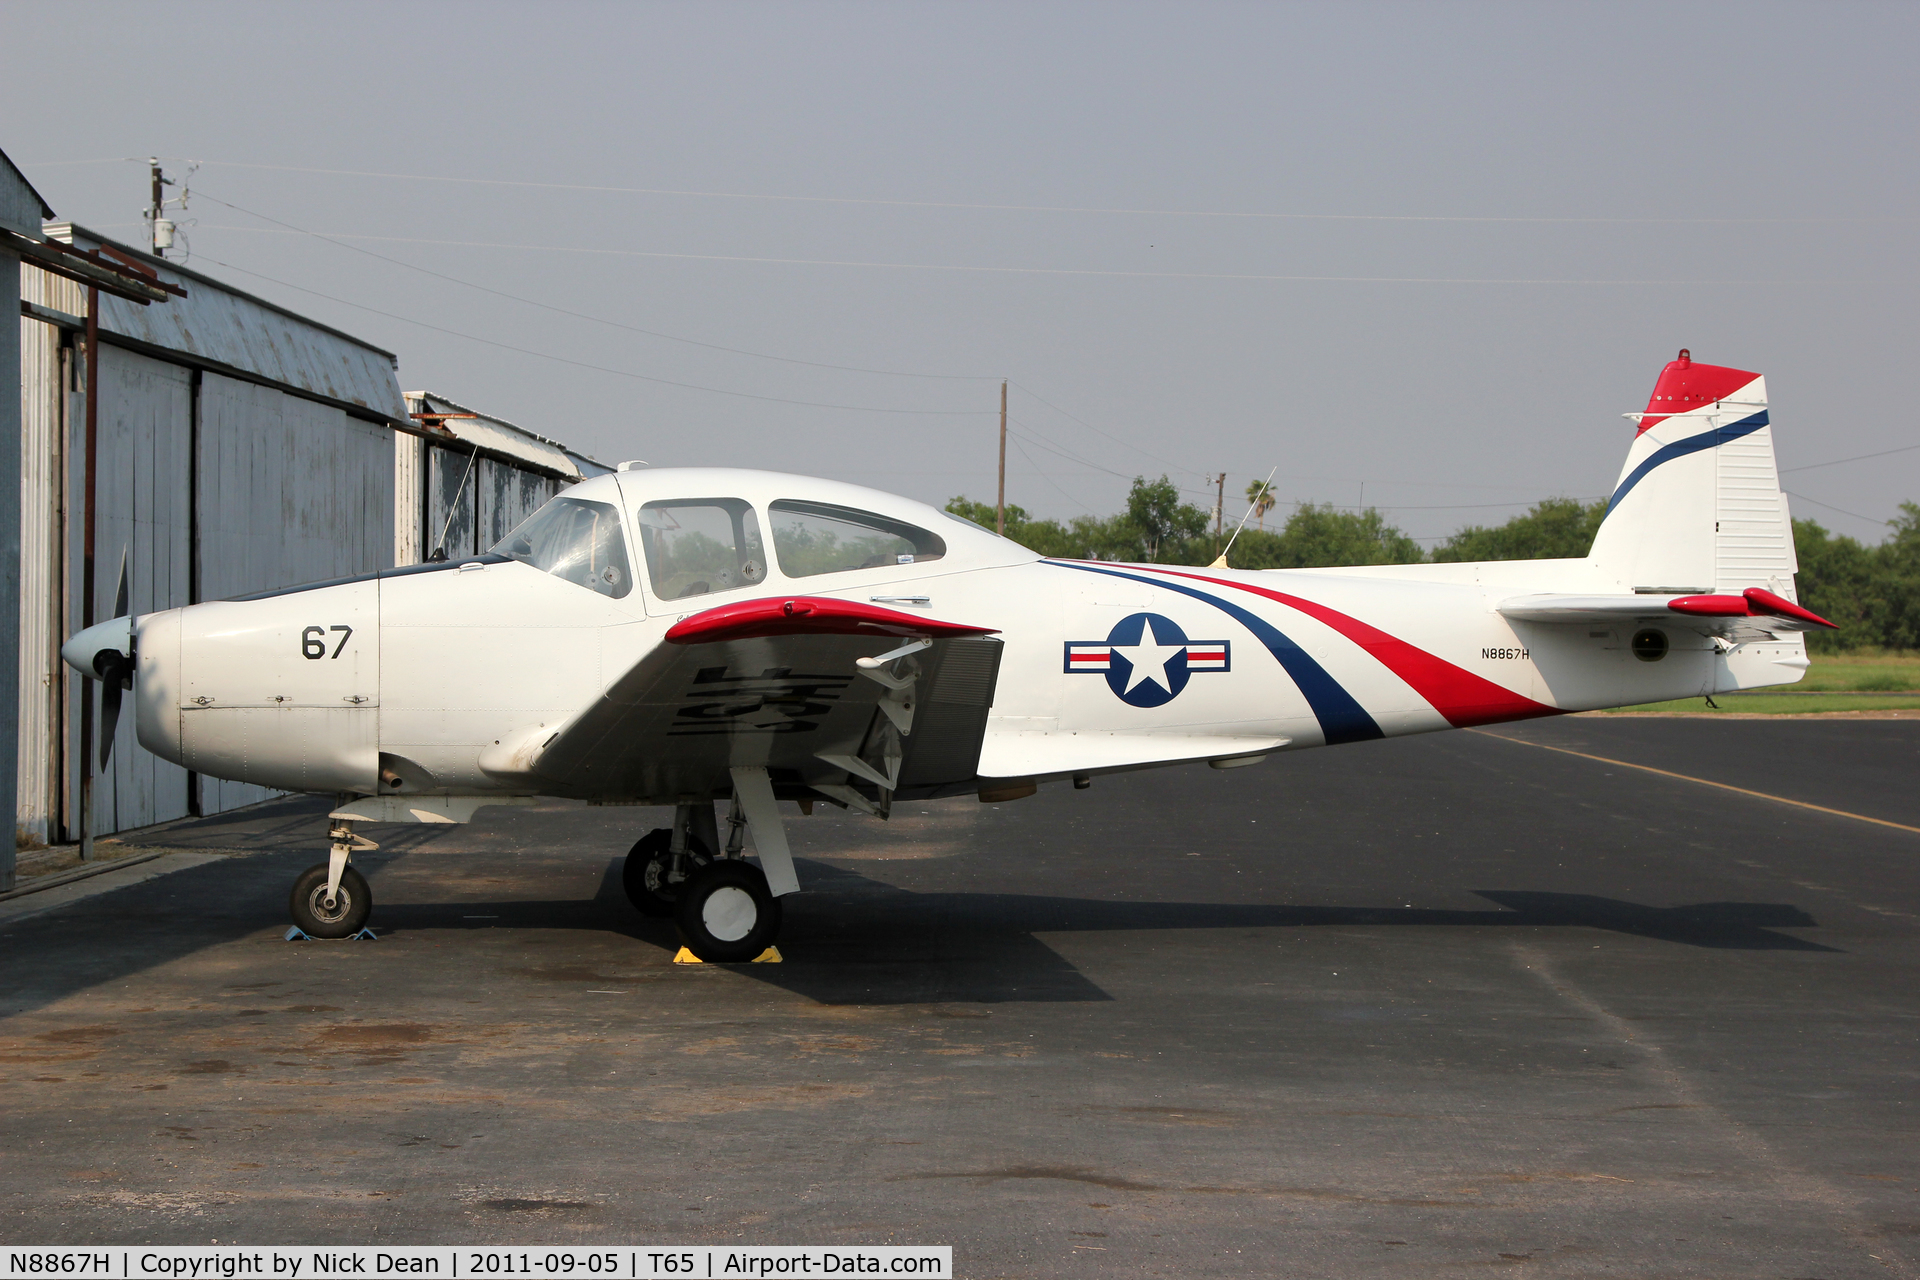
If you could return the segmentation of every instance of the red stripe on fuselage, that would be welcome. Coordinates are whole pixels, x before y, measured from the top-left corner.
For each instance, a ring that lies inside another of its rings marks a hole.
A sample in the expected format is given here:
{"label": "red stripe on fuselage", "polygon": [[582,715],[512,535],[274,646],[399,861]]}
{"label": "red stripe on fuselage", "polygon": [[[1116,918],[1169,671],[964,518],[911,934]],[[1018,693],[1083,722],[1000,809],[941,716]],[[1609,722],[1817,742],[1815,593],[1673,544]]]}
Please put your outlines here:
{"label": "red stripe on fuselage", "polygon": [[1293,608],[1327,625],[1367,651],[1438,710],[1454,728],[1460,728],[1561,714],[1559,709],[1515,693],[1350,616],[1304,598],[1240,582],[1153,567],[1146,570],[1250,592]]}

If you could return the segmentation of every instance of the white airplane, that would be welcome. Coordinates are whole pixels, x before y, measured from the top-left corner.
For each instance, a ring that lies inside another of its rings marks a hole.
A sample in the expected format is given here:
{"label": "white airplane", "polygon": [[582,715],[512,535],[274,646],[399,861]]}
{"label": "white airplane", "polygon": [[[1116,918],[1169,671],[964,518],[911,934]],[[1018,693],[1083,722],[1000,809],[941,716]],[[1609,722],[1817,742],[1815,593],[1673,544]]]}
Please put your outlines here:
{"label": "white airplane", "polygon": [[[1239,768],[1278,752],[1794,682],[1808,666],[1802,630],[1833,625],[1794,603],[1792,530],[1775,469],[1762,377],[1691,362],[1685,350],[1660,375],[1590,554],[1578,559],[1258,571],[1049,559],[930,506],[844,483],[753,470],[621,468],[556,496],[487,554],[104,621],[68,641],[64,660],[104,684],[103,759],[123,688],[132,690],[140,744],[187,769],[285,791],[335,794],[329,858],[300,875],[290,896],[293,921],[313,937],[347,937],[365,926],[373,901],[350,855],[369,844],[353,823],[466,822],[481,807],[565,796],[599,804],[674,806],[674,825],[645,835],[625,859],[625,888],[642,913],[675,917],[689,949],[706,962],[750,961],[773,943],[784,896],[799,889],[779,805],[830,803],[885,818],[894,801],[971,794],[998,803],[1048,784],[1189,761]],[[724,837],[714,809],[730,800]]]}

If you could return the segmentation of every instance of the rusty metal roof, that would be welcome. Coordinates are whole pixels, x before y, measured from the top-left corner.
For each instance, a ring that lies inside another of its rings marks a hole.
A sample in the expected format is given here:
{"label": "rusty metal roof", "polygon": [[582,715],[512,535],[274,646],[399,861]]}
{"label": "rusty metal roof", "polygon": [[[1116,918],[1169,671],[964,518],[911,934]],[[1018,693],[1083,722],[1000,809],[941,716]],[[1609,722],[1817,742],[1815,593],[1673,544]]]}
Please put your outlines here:
{"label": "rusty metal roof", "polygon": [[207,365],[224,368],[363,411],[397,425],[412,426],[396,374],[397,360],[392,353],[179,264],[110,239],[70,222],[47,225],[46,235],[84,250],[108,244],[154,269],[162,280],[190,283],[187,297],[149,308],[104,295],[100,301],[101,329],[152,348],[180,353]]}
{"label": "rusty metal roof", "polygon": [[416,421],[421,421],[445,435],[485,451],[523,462],[573,480],[606,473],[609,469],[593,459],[547,437],[494,416],[481,413],[438,393],[411,391],[406,393],[407,404]]}

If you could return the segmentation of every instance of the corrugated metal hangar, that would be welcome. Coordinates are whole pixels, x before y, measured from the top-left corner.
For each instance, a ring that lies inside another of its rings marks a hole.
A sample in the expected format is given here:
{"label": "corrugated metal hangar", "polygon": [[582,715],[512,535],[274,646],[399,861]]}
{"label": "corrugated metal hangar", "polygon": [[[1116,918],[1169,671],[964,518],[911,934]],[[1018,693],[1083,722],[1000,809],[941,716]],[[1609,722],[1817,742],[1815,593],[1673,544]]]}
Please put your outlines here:
{"label": "corrugated metal hangar", "polygon": [[[27,257],[21,267],[21,506],[18,827],[21,839],[61,844],[79,837],[83,792],[91,790],[94,834],[235,808],[268,797],[262,788],[198,776],[152,756],[137,745],[131,716],[121,718],[105,770],[83,746],[83,689],[58,660],[59,643],[87,622],[115,616],[123,562],[129,607],[136,613],[484,550],[565,485],[607,468],[552,441],[434,394],[401,392],[394,355],[171,261],[108,240],[68,222],[42,227],[49,248],[117,263],[176,292],[151,305],[101,293],[97,308],[98,359],[87,360],[87,287]],[[91,602],[85,586],[88,523],[94,533]],[[88,475],[88,394],[94,416],[94,470]]]}

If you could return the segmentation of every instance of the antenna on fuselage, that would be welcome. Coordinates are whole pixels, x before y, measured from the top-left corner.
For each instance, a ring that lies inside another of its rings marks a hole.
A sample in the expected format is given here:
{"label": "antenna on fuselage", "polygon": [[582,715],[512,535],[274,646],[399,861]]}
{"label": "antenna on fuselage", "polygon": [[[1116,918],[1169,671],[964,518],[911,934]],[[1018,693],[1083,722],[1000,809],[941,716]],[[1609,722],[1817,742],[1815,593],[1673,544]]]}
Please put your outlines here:
{"label": "antenna on fuselage", "polygon": [[1234,533],[1215,561],[1207,567],[1214,568],[1228,568],[1227,555],[1239,534],[1243,530],[1246,519],[1250,518],[1262,499],[1271,493],[1271,481],[1277,470],[1277,463],[1260,487],[1238,525]]}

